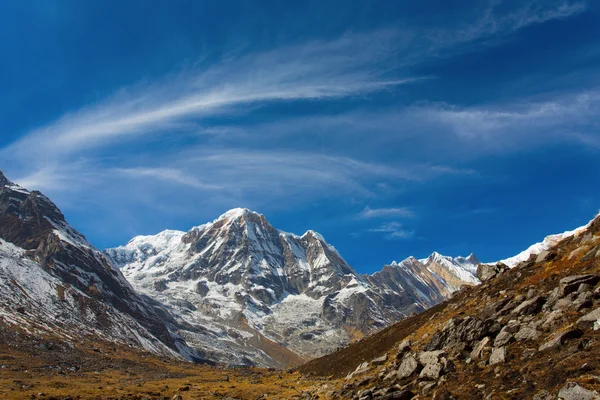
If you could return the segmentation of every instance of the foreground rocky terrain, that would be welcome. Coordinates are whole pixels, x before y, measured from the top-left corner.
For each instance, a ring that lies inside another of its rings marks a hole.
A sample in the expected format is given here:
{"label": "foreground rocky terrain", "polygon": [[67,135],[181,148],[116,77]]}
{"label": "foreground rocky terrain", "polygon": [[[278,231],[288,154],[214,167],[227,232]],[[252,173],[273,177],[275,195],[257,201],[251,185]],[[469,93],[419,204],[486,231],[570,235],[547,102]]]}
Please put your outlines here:
{"label": "foreground rocky terrain", "polygon": [[600,215],[587,226],[575,232],[511,269],[503,264],[479,266],[478,275],[484,282],[477,287],[465,287],[451,299],[415,317],[406,319],[391,327],[333,354],[310,362],[299,368],[301,372],[316,376],[330,376],[339,380],[329,386],[312,389],[312,398],[345,399],[564,399],[599,399],[600,378]]}
{"label": "foreground rocky terrain", "polygon": [[558,399],[598,399],[600,387],[600,314],[600,217],[572,235],[566,235],[562,241],[511,269],[501,264],[480,266],[477,271],[483,282],[480,286],[464,288],[451,299],[391,326],[327,356],[310,361],[294,370],[280,371],[272,369],[207,367],[163,357],[118,343],[79,340],[69,341],[49,333],[42,337],[13,325],[0,325],[0,397],[8,399],[110,399],[114,400],[269,399]]}

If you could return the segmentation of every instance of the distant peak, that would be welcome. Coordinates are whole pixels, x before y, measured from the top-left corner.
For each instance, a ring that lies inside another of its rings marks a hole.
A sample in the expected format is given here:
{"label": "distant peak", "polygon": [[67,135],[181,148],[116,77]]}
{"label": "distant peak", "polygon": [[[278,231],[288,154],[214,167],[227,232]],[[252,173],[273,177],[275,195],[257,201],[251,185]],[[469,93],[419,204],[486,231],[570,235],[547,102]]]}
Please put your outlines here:
{"label": "distant peak", "polygon": [[235,208],[226,212],[220,216],[217,220],[230,219],[238,219],[247,216],[255,216],[259,217],[262,215],[258,213],[251,210],[247,208]]}
{"label": "distant peak", "polygon": [[480,262],[474,253],[472,253],[465,259],[468,261],[475,264],[479,264]]}

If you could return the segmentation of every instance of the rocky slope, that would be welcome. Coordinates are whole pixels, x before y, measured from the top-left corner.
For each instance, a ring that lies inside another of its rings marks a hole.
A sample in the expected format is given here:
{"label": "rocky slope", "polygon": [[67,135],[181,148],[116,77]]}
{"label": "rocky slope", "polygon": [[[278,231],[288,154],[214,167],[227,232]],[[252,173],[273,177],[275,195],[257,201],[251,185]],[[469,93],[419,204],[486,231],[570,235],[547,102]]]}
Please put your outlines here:
{"label": "rocky slope", "polygon": [[310,362],[299,368],[304,374],[333,376],[340,379],[324,386],[314,388],[305,398],[352,399],[558,399],[599,399],[600,342],[600,215],[584,227],[575,231],[511,268],[505,265],[482,265],[478,268],[483,284],[464,288],[450,299],[414,317],[408,318],[372,336],[332,354]]}
{"label": "rocky slope", "polygon": [[477,283],[474,273],[478,263],[475,257],[454,259],[434,254],[422,263],[414,258],[391,264],[372,276],[359,275],[319,233],[309,231],[300,236],[276,230],[262,215],[246,209],[233,209],[210,223],[193,228],[189,232],[165,231],[154,236],[135,237],[125,246],[105,251],[106,256],[118,267],[138,291],[166,305],[176,318],[178,334],[213,359],[231,364],[281,366],[306,358],[323,355],[358,338],[382,328],[411,314],[420,312],[447,298],[463,284]]}
{"label": "rocky slope", "polygon": [[170,333],[164,315],[159,315],[151,305],[137,294],[118,269],[111,266],[104,255],[89,244],[87,240],[67,223],[59,209],[44,195],[35,191],[31,192],[11,182],[0,171],[0,321],[38,335],[59,334],[69,341],[89,336],[122,343],[149,350],[158,354],[177,356],[180,352],[191,358],[192,354],[183,341]]}

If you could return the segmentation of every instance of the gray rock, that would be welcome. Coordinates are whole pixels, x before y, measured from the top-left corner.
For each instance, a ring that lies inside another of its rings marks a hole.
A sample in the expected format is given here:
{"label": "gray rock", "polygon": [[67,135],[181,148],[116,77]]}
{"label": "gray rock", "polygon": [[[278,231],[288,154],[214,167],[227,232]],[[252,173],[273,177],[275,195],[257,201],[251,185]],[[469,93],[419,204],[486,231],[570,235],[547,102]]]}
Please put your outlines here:
{"label": "gray rock", "polygon": [[596,330],[600,329],[600,308],[598,308],[580,318],[577,322],[577,325],[583,328],[592,328]]}
{"label": "gray rock", "polygon": [[515,341],[514,335],[507,330],[503,329],[496,337],[494,341],[494,347],[501,347],[506,345],[514,341]]}
{"label": "gray rock", "polygon": [[397,378],[402,379],[411,376],[418,371],[420,365],[416,358],[413,354],[407,354],[402,361],[398,369],[397,374]]}
{"label": "gray rock", "polygon": [[437,382],[421,382],[424,384],[419,386],[421,386],[421,393],[425,396],[426,396],[431,393],[436,386],[437,384]]}
{"label": "gray rock", "polygon": [[537,296],[532,299],[523,302],[512,311],[512,314],[519,315],[528,315],[537,314],[542,308],[546,300],[542,296]]}
{"label": "gray rock", "polygon": [[592,292],[593,288],[590,284],[586,283],[582,283],[578,288],[577,293],[579,293]]}
{"label": "gray rock", "polygon": [[574,328],[576,329],[571,329],[557,334],[540,346],[538,350],[541,351],[552,348],[560,347],[566,342],[571,339],[576,339],[582,337],[584,332],[580,329]]}
{"label": "gray rock", "polygon": [[476,274],[479,279],[483,282],[487,281],[495,277],[500,274],[509,269],[509,267],[501,263],[495,264],[480,264],[477,268]]}
{"label": "gray rock", "polygon": [[436,380],[440,377],[442,370],[442,365],[439,363],[432,363],[425,365],[419,376],[419,378],[424,379]]}
{"label": "gray rock", "polygon": [[553,307],[553,310],[564,310],[573,307],[574,303],[574,299],[570,296],[567,296],[558,300],[557,300]]}
{"label": "gray rock", "polygon": [[534,340],[538,339],[541,335],[541,333],[535,329],[528,326],[522,326],[520,330],[515,335],[515,339],[519,341],[530,340]]}
{"label": "gray rock", "polygon": [[557,310],[550,312],[546,318],[542,323],[542,327],[548,327],[552,326],[553,323],[560,320],[564,315],[564,313],[560,310]]}
{"label": "gray rock", "polygon": [[491,339],[489,337],[485,337],[475,345],[470,355],[471,359],[476,360],[480,358],[485,348],[490,346]]}
{"label": "gray rock", "polygon": [[346,380],[349,380],[358,375],[360,375],[366,373],[368,370],[369,372],[369,364],[368,362],[364,362],[358,366],[353,372],[347,375]]}
{"label": "gray rock", "polygon": [[388,357],[387,353],[382,356],[374,359],[370,362],[371,366],[378,366],[383,364],[387,361]]}
{"label": "gray rock", "polygon": [[559,285],[559,290],[562,297],[577,291],[579,287],[582,283],[588,284],[594,287],[600,280],[600,275],[590,274],[585,275],[579,275],[566,277],[560,280]]}
{"label": "gray rock", "polygon": [[593,306],[593,297],[591,292],[588,291],[586,292],[579,293],[579,294],[573,303],[573,307],[578,311],[580,311],[584,309],[589,308]]}
{"label": "gray rock", "polygon": [[396,359],[400,360],[404,357],[406,353],[410,351],[410,347],[411,343],[409,339],[403,341],[398,345],[398,349],[396,355]]}
{"label": "gray rock", "polygon": [[501,347],[497,348],[494,348],[492,351],[491,356],[490,354],[489,364],[492,365],[505,362],[507,353],[505,347]]}
{"label": "gray rock", "polygon": [[431,351],[421,352],[418,357],[421,364],[425,365],[433,363],[439,363],[440,358],[444,356],[446,353],[442,350],[438,350],[440,351]]}
{"label": "gray rock", "polygon": [[454,348],[464,346],[465,343],[470,343],[474,341],[479,340],[487,335],[488,329],[485,323],[481,319],[474,317],[468,316],[464,318],[454,318],[448,321],[442,330],[435,333],[430,341],[425,347],[426,352],[427,351]]}
{"label": "gray rock", "polygon": [[[549,251],[543,251],[537,256],[535,261],[536,263],[540,263],[552,258],[551,255],[552,253]],[[554,256],[556,255],[555,253]]]}
{"label": "gray rock", "polygon": [[573,382],[569,382],[559,390],[558,397],[561,400],[599,400],[600,396],[597,392],[586,389]]}
{"label": "gray rock", "polygon": [[553,307],[560,298],[560,292],[558,287],[555,287],[549,294],[547,298],[546,306],[549,307]]}

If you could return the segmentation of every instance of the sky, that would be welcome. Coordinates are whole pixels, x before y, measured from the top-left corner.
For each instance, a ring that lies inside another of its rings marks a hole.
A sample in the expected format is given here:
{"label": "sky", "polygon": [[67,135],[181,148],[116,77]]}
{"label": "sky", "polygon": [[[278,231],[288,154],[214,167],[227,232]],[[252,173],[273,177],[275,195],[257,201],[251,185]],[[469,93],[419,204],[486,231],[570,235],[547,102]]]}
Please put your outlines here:
{"label": "sky", "polygon": [[0,168],[12,180],[31,190],[40,190],[55,201],[70,222],[99,249],[125,244],[133,237],[173,229],[185,230],[212,220],[233,207],[246,207],[261,213],[278,229],[299,234],[311,229],[320,232],[358,272],[369,273],[412,255],[422,258],[434,251],[453,256],[475,253],[483,262],[510,257],[547,236],[586,224],[600,208],[600,3],[582,0],[269,1],[121,1],[33,0],[0,2],[0,34],[3,60],[0,65]]}

